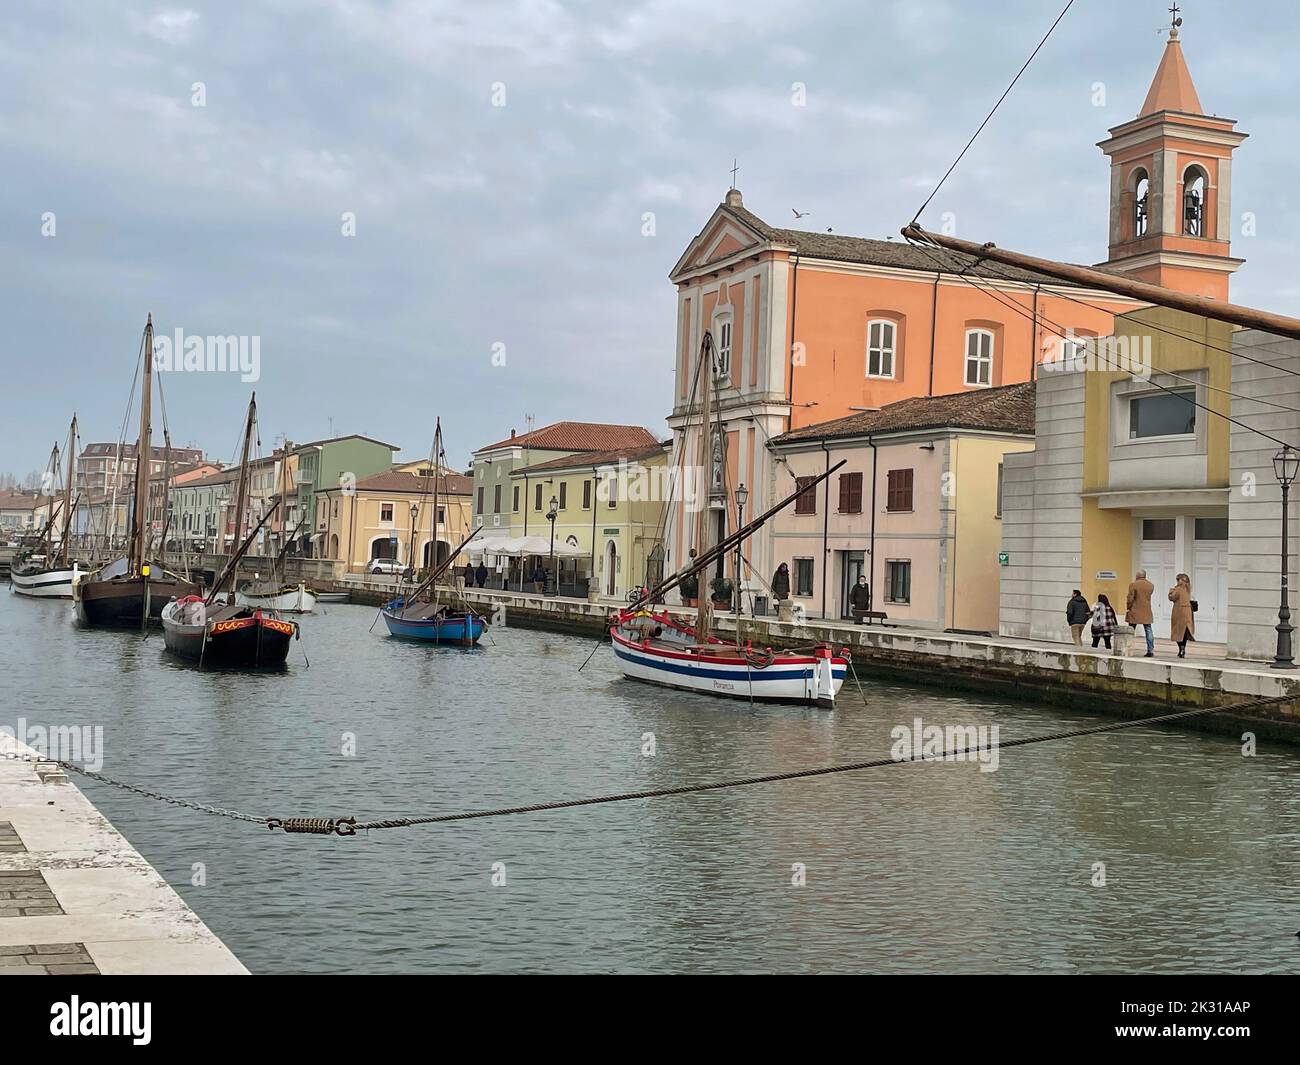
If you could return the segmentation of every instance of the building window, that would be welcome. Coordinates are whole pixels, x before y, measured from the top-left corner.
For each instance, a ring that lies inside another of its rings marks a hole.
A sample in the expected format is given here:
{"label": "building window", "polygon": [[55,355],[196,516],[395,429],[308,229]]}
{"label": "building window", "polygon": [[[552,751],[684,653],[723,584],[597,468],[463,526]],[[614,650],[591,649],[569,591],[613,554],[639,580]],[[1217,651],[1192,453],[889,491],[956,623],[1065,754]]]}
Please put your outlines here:
{"label": "building window", "polygon": [[562,510],[567,508],[567,481],[562,481],[559,486],[558,501],[558,509]]}
{"label": "building window", "polygon": [[501,512],[502,490],[502,485],[498,483],[494,487],[494,513],[498,514]]}
{"label": "building window", "polygon": [[583,494],[582,509],[586,510],[591,508],[592,481],[588,480],[583,481]]}
{"label": "building window", "polygon": [[512,510],[515,514],[519,512],[520,502],[520,486],[514,485],[512,492]]}
{"label": "building window", "polygon": [[445,523],[445,508],[440,506],[437,508],[437,522],[440,526]]}
{"label": "building window", "polygon": [[1194,519],[1194,540],[1223,541],[1228,541],[1228,517],[1199,517]]}
{"label": "building window", "polygon": [[1205,172],[1198,167],[1190,167],[1184,175],[1183,213],[1183,234],[1190,236],[1201,237],[1205,236],[1205,205],[1207,182]]}
{"label": "building window", "polygon": [[393,522],[394,507],[394,503],[381,503],[380,512],[380,522]]}
{"label": "building window", "polygon": [[816,496],[815,489],[812,485],[816,478],[812,477],[796,477],[796,487],[801,493],[795,500],[795,514],[816,514]]}
{"label": "building window", "polygon": [[991,386],[993,350],[993,335],[990,331],[982,329],[973,329],[966,332],[965,382],[968,386],[985,387]]}
{"label": "building window", "polygon": [[1147,541],[1174,541],[1176,537],[1176,519],[1171,518],[1167,519],[1144,519],[1142,523],[1142,540]]}
{"label": "building window", "polygon": [[542,505],[543,485],[539,483],[535,487],[535,502],[534,507],[535,511],[540,512],[542,509]]}
{"label": "building window", "polygon": [[730,318],[724,318],[717,322],[717,334],[718,338],[717,351],[717,372],[719,377],[729,377],[731,366],[732,342],[732,323]]}
{"label": "building window", "polygon": [[896,512],[907,512],[913,510],[913,469],[889,470],[887,476],[887,511]]}
{"label": "building window", "polygon": [[862,512],[862,488],[863,474],[859,472],[840,474],[839,479],[839,513],[846,514],[857,514]]}
{"label": "building window", "polygon": [[910,574],[911,564],[910,560],[886,560],[885,576],[886,582],[885,597],[887,602],[898,603],[910,603]]}
{"label": "building window", "polygon": [[794,595],[810,598],[813,594],[814,560],[810,558],[796,558],[792,561],[794,565]]}
{"label": "building window", "polygon": [[894,361],[896,328],[895,323],[885,320],[873,320],[868,323],[867,377],[893,378],[894,374]]}
{"label": "building window", "polygon": [[481,516],[484,512],[484,486],[478,486],[476,494],[476,510]]}
{"label": "building window", "polygon": [[1149,216],[1149,196],[1150,184],[1147,171],[1140,167],[1134,174],[1133,236],[1137,238],[1143,236],[1147,233]]}
{"label": "building window", "polygon": [[1129,402],[1129,439],[1137,439],[1171,436],[1189,436],[1195,434],[1195,389],[1134,397]]}
{"label": "building window", "polygon": [[616,507],[618,502],[618,483],[616,477],[610,476],[608,483],[608,505],[611,509]]}

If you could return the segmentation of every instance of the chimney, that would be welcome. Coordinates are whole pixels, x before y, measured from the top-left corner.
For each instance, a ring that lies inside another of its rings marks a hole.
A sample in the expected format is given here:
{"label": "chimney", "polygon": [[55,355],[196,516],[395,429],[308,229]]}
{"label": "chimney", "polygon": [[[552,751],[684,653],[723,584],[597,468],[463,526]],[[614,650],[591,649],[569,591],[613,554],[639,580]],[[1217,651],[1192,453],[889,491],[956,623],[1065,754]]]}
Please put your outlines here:
{"label": "chimney", "polygon": [[510,438],[513,439],[516,437],[516,432],[515,428],[511,428]]}

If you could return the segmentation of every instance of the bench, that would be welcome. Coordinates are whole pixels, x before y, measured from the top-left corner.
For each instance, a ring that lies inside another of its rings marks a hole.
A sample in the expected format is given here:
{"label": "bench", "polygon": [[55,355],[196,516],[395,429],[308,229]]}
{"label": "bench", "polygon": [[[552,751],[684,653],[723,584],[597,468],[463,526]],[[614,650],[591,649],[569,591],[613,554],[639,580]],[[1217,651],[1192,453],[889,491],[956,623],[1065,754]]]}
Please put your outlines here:
{"label": "bench", "polygon": [[856,611],[854,613],[855,620],[860,618],[868,625],[878,622],[884,627],[892,627],[887,625],[888,616],[886,612],[880,611],[864,611],[860,613]]}

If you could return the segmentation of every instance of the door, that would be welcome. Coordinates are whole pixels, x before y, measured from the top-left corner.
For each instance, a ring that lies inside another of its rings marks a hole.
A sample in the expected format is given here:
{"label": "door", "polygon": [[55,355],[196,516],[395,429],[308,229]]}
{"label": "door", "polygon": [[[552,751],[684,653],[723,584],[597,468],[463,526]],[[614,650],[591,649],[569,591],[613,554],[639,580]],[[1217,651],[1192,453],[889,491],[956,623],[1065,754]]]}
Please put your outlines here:
{"label": "door", "polygon": [[1195,616],[1195,637],[1199,642],[1227,643],[1228,567],[1229,546],[1226,540],[1195,539],[1193,549],[1192,594],[1199,608]]}
{"label": "door", "polygon": [[[1168,638],[1170,631],[1170,616],[1171,604],[1168,599],[1168,592],[1176,582],[1177,567],[1175,542],[1171,534],[1170,539],[1142,539],[1139,566],[1146,571],[1147,577],[1154,587],[1152,598],[1153,618],[1153,630],[1157,638]],[[1157,523],[1147,521],[1143,525],[1150,526]],[[1111,604],[1120,607],[1124,604]]]}
{"label": "door", "polygon": [[616,587],[617,547],[614,541],[610,540],[607,544],[605,555],[605,576],[606,580],[605,594],[610,597],[616,597]]}
{"label": "door", "polygon": [[841,617],[846,618],[852,617],[852,610],[849,597],[851,589],[856,585],[859,577],[865,573],[865,553],[860,551],[841,552],[842,558]]}

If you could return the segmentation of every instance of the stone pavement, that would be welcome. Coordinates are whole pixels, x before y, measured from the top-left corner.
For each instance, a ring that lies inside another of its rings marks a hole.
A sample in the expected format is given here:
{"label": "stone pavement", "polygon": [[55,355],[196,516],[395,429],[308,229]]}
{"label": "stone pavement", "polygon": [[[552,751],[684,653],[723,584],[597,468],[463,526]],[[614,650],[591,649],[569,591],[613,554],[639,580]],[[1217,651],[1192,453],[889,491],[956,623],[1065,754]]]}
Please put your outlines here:
{"label": "stone pavement", "polygon": [[6,734],[0,732],[0,975],[97,974],[242,974],[248,971],[132,846],[58,769]]}

